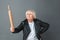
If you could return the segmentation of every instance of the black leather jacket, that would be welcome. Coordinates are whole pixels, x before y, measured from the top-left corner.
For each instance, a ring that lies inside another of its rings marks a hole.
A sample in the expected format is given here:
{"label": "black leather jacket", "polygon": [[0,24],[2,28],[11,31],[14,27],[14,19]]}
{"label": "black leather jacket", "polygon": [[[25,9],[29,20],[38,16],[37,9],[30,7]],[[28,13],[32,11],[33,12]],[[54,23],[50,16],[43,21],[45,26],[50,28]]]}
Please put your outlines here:
{"label": "black leather jacket", "polygon": [[[34,19],[34,22],[36,33],[37,38],[40,40],[41,36],[39,35],[43,33],[46,31],[47,31],[48,27],[49,29],[49,24],[38,19]],[[26,40],[30,32],[30,30],[27,19],[25,19],[25,20],[21,22],[19,26],[16,28],[15,27],[15,32],[12,33],[17,33],[21,31],[22,29],[23,31],[23,40]]]}

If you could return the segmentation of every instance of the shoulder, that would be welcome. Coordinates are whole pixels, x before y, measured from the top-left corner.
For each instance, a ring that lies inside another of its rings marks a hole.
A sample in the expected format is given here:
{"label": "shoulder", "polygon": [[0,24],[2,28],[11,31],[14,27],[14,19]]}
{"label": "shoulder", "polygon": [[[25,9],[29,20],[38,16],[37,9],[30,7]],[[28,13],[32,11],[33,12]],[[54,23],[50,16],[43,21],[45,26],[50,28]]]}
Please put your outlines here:
{"label": "shoulder", "polygon": [[25,20],[21,21],[22,24],[25,24],[27,21],[27,19],[23,19]]}
{"label": "shoulder", "polygon": [[35,22],[42,23],[46,23],[46,22],[36,18],[37,19],[34,19]]}
{"label": "shoulder", "polygon": [[39,23],[44,25],[48,25],[50,24],[46,22],[38,19],[34,19]]}
{"label": "shoulder", "polygon": [[41,20],[36,18],[35,20],[34,18],[34,21],[41,22]]}

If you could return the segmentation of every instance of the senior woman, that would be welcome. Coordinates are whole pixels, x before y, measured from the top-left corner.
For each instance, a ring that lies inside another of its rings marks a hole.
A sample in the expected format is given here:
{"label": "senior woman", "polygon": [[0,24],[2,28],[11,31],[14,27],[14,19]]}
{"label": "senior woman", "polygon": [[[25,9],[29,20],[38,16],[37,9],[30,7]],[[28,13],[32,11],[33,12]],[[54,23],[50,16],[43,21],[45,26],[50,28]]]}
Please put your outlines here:
{"label": "senior woman", "polygon": [[[19,33],[22,29],[23,31],[23,40],[41,40],[41,35],[39,34],[42,34],[48,30],[49,26],[49,24],[40,20],[36,18],[35,11],[33,10],[27,10],[25,15],[26,17],[27,18],[22,21],[21,22],[15,29],[12,16],[9,17],[11,17],[10,20],[11,28],[10,26],[10,31],[13,33]],[[12,13],[10,7],[8,5],[8,13],[12,14],[10,13]]]}

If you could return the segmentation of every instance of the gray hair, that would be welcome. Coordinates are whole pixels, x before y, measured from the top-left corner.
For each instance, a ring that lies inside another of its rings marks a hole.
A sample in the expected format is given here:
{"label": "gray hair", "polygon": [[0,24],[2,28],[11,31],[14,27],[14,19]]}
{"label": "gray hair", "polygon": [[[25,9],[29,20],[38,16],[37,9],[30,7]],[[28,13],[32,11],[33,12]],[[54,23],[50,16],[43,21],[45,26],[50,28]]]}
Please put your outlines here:
{"label": "gray hair", "polygon": [[33,17],[36,18],[36,12],[34,10],[27,10],[26,12],[26,16],[27,15],[29,11],[32,12]]}

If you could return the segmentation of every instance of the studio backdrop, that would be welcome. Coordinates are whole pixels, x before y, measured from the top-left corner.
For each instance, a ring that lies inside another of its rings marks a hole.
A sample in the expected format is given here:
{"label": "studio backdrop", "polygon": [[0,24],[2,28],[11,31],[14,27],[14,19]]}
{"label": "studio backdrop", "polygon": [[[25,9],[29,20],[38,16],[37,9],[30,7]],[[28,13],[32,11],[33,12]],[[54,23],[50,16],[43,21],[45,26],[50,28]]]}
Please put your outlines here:
{"label": "studio backdrop", "polygon": [[17,27],[21,22],[21,21],[25,19],[25,14],[26,10],[31,9],[35,10],[37,18],[38,18],[43,21],[49,23],[50,25],[49,29],[43,34],[42,35],[43,40],[60,40],[60,0],[0,0],[0,40],[23,40],[23,31],[22,31],[18,33],[14,34],[10,32],[10,25],[8,13],[8,3],[10,5],[12,12],[14,23],[15,27]]}

